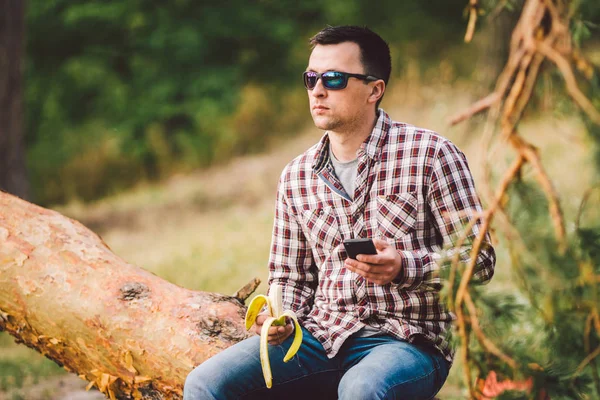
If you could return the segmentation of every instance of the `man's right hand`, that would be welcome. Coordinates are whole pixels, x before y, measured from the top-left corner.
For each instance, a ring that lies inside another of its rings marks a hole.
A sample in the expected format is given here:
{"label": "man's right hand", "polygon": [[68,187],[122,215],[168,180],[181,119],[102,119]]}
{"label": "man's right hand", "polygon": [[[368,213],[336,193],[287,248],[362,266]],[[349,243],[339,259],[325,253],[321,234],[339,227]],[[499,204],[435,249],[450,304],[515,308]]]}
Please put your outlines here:
{"label": "man's right hand", "polygon": [[[277,326],[273,325],[269,328],[268,335],[268,343],[271,345],[279,345],[289,337],[293,331],[293,325],[289,319],[290,318],[286,318],[286,326]],[[255,332],[260,335],[262,327],[265,321],[269,316],[268,314],[259,314],[256,319],[254,327]]]}

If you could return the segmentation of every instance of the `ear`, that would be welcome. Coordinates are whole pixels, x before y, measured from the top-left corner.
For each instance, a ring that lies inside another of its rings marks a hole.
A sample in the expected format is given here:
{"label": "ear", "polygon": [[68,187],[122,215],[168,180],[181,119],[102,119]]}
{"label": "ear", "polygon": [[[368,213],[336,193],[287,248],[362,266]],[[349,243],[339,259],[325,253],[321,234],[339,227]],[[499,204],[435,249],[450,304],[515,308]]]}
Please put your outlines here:
{"label": "ear", "polygon": [[386,86],[384,81],[382,80],[378,80],[373,83],[371,92],[368,98],[368,103],[375,103],[383,96]]}

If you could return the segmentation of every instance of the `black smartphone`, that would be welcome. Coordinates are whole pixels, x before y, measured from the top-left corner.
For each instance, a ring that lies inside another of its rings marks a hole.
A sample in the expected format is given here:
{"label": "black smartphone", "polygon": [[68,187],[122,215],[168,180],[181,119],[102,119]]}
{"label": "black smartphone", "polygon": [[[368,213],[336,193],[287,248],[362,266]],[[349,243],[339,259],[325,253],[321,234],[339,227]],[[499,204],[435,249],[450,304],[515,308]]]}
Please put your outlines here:
{"label": "black smartphone", "polygon": [[359,238],[357,239],[348,239],[343,242],[344,246],[349,258],[356,259],[357,254],[366,254],[368,255],[377,254],[375,246],[371,238]]}

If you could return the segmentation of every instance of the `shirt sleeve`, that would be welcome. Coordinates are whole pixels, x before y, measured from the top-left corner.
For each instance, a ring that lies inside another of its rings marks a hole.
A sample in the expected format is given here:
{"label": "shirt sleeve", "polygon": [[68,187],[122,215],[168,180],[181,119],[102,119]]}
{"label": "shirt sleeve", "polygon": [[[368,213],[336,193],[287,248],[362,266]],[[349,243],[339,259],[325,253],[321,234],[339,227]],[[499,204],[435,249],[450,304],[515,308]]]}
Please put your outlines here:
{"label": "shirt sleeve", "polygon": [[285,310],[289,309],[295,312],[301,322],[307,316],[312,307],[315,289],[318,283],[318,275],[316,266],[313,260],[310,244],[306,238],[296,215],[292,211],[286,197],[286,175],[285,170],[278,184],[278,189],[269,265],[269,288],[274,282],[282,287],[283,305]]}
{"label": "shirt sleeve", "polygon": [[[473,220],[483,211],[475,189],[474,182],[465,155],[453,144],[449,141],[444,141],[441,145],[434,160],[428,188],[427,199],[428,205],[435,229],[440,233],[443,243],[443,250],[439,252],[421,251],[399,251],[403,260],[403,265],[400,273],[395,281],[402,289],[413,290],[428,282],[439,281],[439,263],[443,260],[450,260],[458,251],[460,262],[465,265],[470,262],[472,246],[482,227],[483,222],[481,218],[474,223],[472,229],[467,229]],[[473,273],[472,281],[482,284],[489,282],[493,275],[496,257],[487,231],[478,256]],[[456,247],[458,239],[466,233],[466,238],[460,247]]]}

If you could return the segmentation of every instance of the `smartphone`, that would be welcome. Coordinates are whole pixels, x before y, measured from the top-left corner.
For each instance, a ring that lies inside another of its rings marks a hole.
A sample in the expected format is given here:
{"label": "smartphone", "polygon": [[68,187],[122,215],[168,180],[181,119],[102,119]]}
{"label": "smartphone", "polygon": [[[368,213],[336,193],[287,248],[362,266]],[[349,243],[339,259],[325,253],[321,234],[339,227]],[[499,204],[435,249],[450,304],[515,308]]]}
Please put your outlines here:
{"label": "smartphone", "polygon": [[349,258],[356,259],[357,254],[363,254],[372,255],[377,253],[375,246],[371,238],[359,238],[357,239],[348,239],[343,242],[344,246]]}

